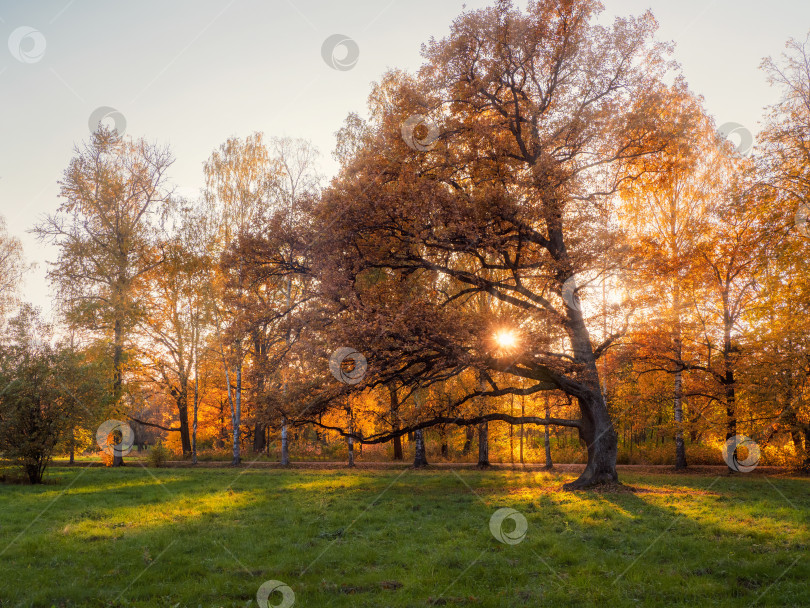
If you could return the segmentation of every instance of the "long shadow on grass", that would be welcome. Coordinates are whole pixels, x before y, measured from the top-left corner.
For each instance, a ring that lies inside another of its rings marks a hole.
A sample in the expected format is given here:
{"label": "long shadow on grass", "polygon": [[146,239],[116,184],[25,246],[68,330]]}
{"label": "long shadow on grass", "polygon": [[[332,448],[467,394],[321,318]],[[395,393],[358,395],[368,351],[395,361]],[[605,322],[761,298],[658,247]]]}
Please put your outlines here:
{"label": "long shadow on grass", "polygon": [[[143,483],[146,472],[135,470],[115,473],[116,480],[127,476],[127,481],[111,484],[109,471],[93,472],[59,499],[59,508],[53,510],[12,547],[6,556],[2,597],[33,604],[101,600],[124,603],[127,598],[142,598],[145,605],[154,605],[153,598],[175,596],[181,601],[205,600],[217,605],[229,599],[240,605],[254,596],[267,567],[261,564],[281,562],[281,572],[291,578],[306,567],[304,558],[288,563],[291,556],[313,559],[319,545],[342,536],[347,527],[346,518],[362,512],[390,479],[385,475],[323,474],[277,473],[241,474],[229,472],[193,479],[193,474],[168,473],[171,479]],[[20,515],[23,520],[43,504],[43,495],[30,493]],[[96,491],[87,491],[94,484],[100,484]],[[88,582],[87,571],[95,573]]]}
{"label": "long shadow on grass", "polygon": [[[745,520],[778,508],[771,493],[749,500],[750,485],[738,490],[722,480],[707,494],[697,494],[712,478],[677,478],[676,493],[605,494],[559,492],[563,477],[537,473],[306,472],[258,471],[152,472],[166,484],[144,482],[135,469],[119,474],[91,470],[76,488],[82,491],[62,497],[51,512],[5,555],[0,596],[15,605],[150,606],[247,606],[265,580],[278,580],[290,585],[300,606],[422,606],[434,604],[489,606],[556,605],[684,605],[752,603],[765,591],[759,605],[798,605],[807,567],[800,561],[769,590],[767,586],[789,566],[796,544],[779,536],[778,521],[788,528],[801,525],[801,515],[784,515],[758,539],[745,534]],[[500,507],[514,508],[525,517],[529,528],[525,539],[513,545],[497,541],[489,529],[490,516]],[[99,483],[99,491],[83,491]]]}
{"label": "long shadow on grass", "polygon": [[799,605],[806,590],[807,565],[797,562],[808,539],[792,538],[790,533],[801,529],[801,513],[787,506],[779,493],[770,490],[763,480],[720,477],[673,478],[667,486],[636,483],[640,492],[594,495],[587,499],[597,513],[606,506],[612,511],[629,513],[633,517],[620,519],[608,517],[602,526],[592,519],[587,527],[581,526],[579,531],[590,548],[601,553],[603,583],[615,588],[628,603],[647,605],[698,605],[710,602],[717,605]]}

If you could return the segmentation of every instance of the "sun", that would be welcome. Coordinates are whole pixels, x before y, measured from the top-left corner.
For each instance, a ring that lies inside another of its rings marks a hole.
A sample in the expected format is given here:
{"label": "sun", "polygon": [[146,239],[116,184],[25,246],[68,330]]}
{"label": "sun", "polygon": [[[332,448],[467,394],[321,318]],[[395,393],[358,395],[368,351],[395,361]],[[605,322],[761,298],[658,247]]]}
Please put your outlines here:
{"label": "sun", "polygon": [[495,341],[500,348],[504,350],[509,350],[515,348],[518,342],[518,338],[516,334],[513,330],[503,329],[505,330],[499,330],[495,335]]}

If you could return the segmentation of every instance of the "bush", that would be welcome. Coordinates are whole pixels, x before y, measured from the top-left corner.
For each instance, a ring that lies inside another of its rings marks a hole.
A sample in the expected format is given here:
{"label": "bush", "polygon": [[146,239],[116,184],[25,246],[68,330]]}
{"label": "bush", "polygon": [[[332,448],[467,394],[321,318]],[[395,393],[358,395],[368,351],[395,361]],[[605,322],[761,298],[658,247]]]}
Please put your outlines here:
{"label": "bush", "polygon": [[101,451],[99,455],[100,455],[101,460],[105,467],[113,467],[113,453],[105,451]]}
{"label": "bush", "polygon": [[33,308],[25,306],[18,316],[10,322],[10,335],[0,341],[0,440],[0,452],[24,470],[31,483],[42,483],[44,472],[50,461],[59,438],[68,428],[76,406],[61,385],[62,377],[70,377],[76,373],[76,360],[71,352],[51,346],[45,339],[50,335]]}
{"label": "bush", "polygon": [[147,453],[147,461],[150,466],[158,468],[164,466],[168,460],[171,453],[161,442],[159,442],[149,449]]}

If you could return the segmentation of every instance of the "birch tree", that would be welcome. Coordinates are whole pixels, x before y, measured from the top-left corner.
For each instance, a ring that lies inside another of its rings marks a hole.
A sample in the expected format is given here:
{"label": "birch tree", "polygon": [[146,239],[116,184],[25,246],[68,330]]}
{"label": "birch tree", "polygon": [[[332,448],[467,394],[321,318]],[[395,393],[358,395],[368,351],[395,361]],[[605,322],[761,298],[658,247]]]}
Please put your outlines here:
{"label": "birch tree", "polygon": [[[255,133],[243,139],[231,138],[214,151],[204,165],[206,182],[205,200],[211,237],[211,256],[218,261],[226,251],[251,234],[260,233],[266,222],[270,192],[278,167],[272,160],[261,133]],[[237,466],[241,461],[241,437],[243,394],[243,375],[249,337],[245,332],[245,326],[238,307],[231,305],[243,298],[247,290],[241,263],[237,262],[236,266],[231,268],[218,267],[213,283],[213,314],[219,352],[222,363],[231,415],[233,447],[232,465]]]}
{"label": "birch tree", "polygon": [[6,316],[15,303],[18,291],[25,269],[22,246],[19,240],[7,232],[5,219],[0,215],[0,322]]}
{"label": "birch tree", "polygon": [[[57,245],[59,252],[57,260],[49,265],[48,277],[55,288],[69,326],[84,329],[109,343],[113,369],[112,390],[116,400],[123,394],[128,357],[128,340],[142,313],[146,276],[163,261],[157,246],[156,232],[157,218],[164,209],[170,195],[166,174],[174,159],[168,149],[142,140],[125,140],[115,131],[102,127],[91,136],[90,141],[75,148],[75,154],[59,183],[61,202],[57,211],[36,226],[34,231],[41,240]],[[122,464],[121,456],[116,456],[115,465]]]}

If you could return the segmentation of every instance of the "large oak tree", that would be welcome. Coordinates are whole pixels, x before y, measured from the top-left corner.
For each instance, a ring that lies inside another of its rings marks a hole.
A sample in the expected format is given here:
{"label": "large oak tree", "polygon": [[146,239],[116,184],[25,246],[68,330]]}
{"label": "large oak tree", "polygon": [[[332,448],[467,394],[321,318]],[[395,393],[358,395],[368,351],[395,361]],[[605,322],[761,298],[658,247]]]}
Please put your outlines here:
{"label": "large oak tree", "polygon": [[[408,430],[444,423],[477,424],[495,419],[516,422],[517,418],[484,409],[472,414],[459,408],[478,397],[560,390],[576,399],[582,415],[577,419],[530,419],[524,421],[577,427],[588,452],[588,466],[572,488],[616,481],[617,438],[600,386],[597,362],[617,336],[604,336],[598,345],[592,338],[577,286],[602,273],[605,258],[619,260],[623,252],[616,234],[603,220],[613,195],[625,181],[638,176],[633,170],[638,158],[660,151],[678,139],[675,125],[658,117],[667,88],[660,81],[667,68],[666,49],[652,40],[657,25],[651,15],[616,20],[611,27],[594,23],[602,5],[592,0],[531,2],[523,13],[504,0],[493,7],[460,15],[448,36],[426,46],[424,66],[414,75],[389,72],[371,93],[371,122],[354,128],[352,145],[343,146],[343,169],[316,207],[310,272],[318,277],[324,300],[331,303],[330,321],[317,327],[326,351],[348,343],[365,353],[371,365],[361,388],[397,382],[415,393],[432,384],[473,369],[484,381],[457,403],[426,408],[395,432],[361,439],[366,442],[387,440]],[[485,313],[471,303],[482,294],[500,303],[496,312]],[[517,338],[509,348],[500,348],[493,335],[511,331]],[[318,410],[310,401],[305,407],[310,415]]]}

